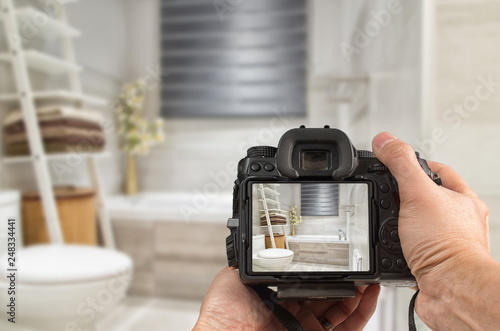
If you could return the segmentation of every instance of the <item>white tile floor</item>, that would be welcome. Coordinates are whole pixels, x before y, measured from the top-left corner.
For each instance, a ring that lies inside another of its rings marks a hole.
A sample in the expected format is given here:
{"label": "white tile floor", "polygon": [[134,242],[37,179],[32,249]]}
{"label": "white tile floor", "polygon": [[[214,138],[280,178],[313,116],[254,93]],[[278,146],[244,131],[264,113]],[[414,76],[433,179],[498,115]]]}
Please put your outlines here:
{"label": "white tile floor", "polygon": [[340,266],[327,264],[314,263],[298,262],[293,262],[287,267],[286,267],[285,271],[344,271],[349,267],[344,266]]}
{"label": "white tile floor", "polygon": [[113,310],[97,322],[96,331],[141,331],[146,330],[151,331],[162,330],[177,330],[175,331],[191,330],[194,326],[198,317],[201,302],[165,299],[138,297],[127,297]]}

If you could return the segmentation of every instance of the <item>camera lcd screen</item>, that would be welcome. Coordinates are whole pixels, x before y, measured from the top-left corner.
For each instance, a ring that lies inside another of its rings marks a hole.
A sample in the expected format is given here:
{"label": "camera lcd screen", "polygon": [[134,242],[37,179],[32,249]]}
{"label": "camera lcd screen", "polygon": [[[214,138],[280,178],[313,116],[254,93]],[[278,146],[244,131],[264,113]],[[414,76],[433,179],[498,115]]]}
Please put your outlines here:
{"label": "camera lcd screen", "polygon": [[301,154],[301,168],[306,171],[323,170],[329,170],[329,159],[328,157],[330,153],[327,151],[302,151]]}
{"label": "camera lcd screen", "polygon": [[368,183],[270,183],[252,183],[252,271],[273,273],[282,272],[290,273],[299,272],[370,272],[369,205]]}

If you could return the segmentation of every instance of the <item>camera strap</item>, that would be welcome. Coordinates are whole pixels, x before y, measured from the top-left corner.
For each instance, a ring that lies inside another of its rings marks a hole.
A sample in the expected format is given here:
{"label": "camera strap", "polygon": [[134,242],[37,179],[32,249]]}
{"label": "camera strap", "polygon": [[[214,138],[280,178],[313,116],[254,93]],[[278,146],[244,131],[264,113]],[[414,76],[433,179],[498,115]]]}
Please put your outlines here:
{"label": "camera strap", "polygon": [[263,302],[270,310],[275,316],[282,325],[289,331],[305,331],[300,324],[292,314],[277,302],[275,299],[277,296],[276,292],[272,290],[265,286],[254,286],[252,287]]}
{"label": "camera strap", "polygon": [[417,331],[415,321],[414,315],[415,313],[415,305],[416,299],[418,295],[420,290],[417,290],[415,294],[413,296],[410,302],[409,309],[408,321],[409,323],[409,331]]}

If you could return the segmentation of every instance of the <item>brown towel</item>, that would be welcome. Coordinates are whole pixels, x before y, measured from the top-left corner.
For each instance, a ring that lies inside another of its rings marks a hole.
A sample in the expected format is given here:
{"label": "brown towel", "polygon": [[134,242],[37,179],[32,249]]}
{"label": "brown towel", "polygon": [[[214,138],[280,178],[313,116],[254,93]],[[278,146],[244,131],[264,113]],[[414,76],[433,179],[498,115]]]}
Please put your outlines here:
{"label": "brown towel", "polygon": [[[286,220],[276,219],[277,220],[271,219],[270,218],[271,224],[272,225],[286,225]],[[262,226],[266,226],[267,225],[267,221],[266,219],[262,220],[262,218],[260,222]]]}
{"label": "brown towel", "polygon": [[[92,122],[100,125],[103,121],[103,115],[94,111],[78,109],[72,107],[64,106],[47,106],[36,109],[37,118],[40,121],[54,120],[63,118],[67,119],[67,118],[83,120],[88,122]],[[15,123],[22,122],[23,120],[23,115],[21,110],[17,110],[8,113],[5,117],[3,121],[3,126],[5,127]]]}
{"label": "brown towel", "polygon": [[[46,127],[60,127],[58,126],[77,128],[102,130],[102,126],[94,122],[91,122],[79,119],[65,118],[58,118],[60,119],[46,120],[40,119],[39,124],[42,129]],[[11,134],[25,132],[25,126],[23,121],[19,121],[4,127],[4,133]]]}
{"label": "brown towel", "polygon": [[[271,219],[273,221],[285,221],[286,223],[286,217],[278,216],[270,216],[269,219]],[[265,215],[264,217],[261,217],[260,219],[265,221],[266,219]]]}
{"label": "brown towel", "polygon": [[[103,150],[103,145],[94,145],[87,143],[77,143],[69,144],[71,143],[53,142],[44,142],[45,153],[60,153],[83,152],[98,152]],[[11,144],[6,146],[6,154],[10,156],[18,156],[31,154],[30,153],[29,145],[25,142],[23,143]]]}
{"label": "brown towel", "polygon": [[[57,126],[41,126],[41,134],[44,141],[64,140],[71,138],[83,140],[87,140],[91,142],[95,142],[95,144],[99,145],[99,143],[104,141],[104,134],[100,128],[91,130],[68,126],[61,125]],[[5,143],[9,144],[27,142],[27,133],[23,131],[22,132],[12,133],[4,133],[4,139]]]}

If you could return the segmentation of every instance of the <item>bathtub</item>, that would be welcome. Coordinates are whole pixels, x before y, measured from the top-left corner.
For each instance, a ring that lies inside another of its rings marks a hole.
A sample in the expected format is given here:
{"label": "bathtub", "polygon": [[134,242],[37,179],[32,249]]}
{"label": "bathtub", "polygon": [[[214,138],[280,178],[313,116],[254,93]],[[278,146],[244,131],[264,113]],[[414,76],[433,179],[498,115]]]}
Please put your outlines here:
{"label": "bathtub", "polygon": [[107,199],[106,203],[106,207],[112,219],[128,220],[161,221],[167,221],[171,220],[175,221],[196,222],[217,222],[226,223],[228,218],[232,216],[232,195],[224,195],[204,196],[206,195],[184,192],[144,192],[130,196],[113,196]]}
{"label": "bathtub", "polygon": [[116,196],[106,199],[106,207],[109,213],[118,249],[129,255],[134,261],[134,277],[129,291],[130,295],[170,298],[177,298],[185,300],[202,300],[217,272],[227,265],[225,240],[230,231],[226,228],[227,219],[232,216],[232,195],[222,195],[204,198],[193,193],[175,192],[143,192],[132,196]]}
{"label": "bathtub", "polygon": [[298,235],[294,236],[291,236],[287,237],[289,243],[307,242],[308,243],[330,243],[345,244],[349,244],[349,240],[339,240],[338,235]]}

